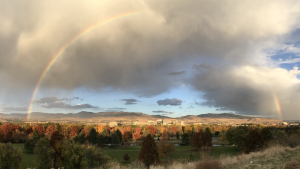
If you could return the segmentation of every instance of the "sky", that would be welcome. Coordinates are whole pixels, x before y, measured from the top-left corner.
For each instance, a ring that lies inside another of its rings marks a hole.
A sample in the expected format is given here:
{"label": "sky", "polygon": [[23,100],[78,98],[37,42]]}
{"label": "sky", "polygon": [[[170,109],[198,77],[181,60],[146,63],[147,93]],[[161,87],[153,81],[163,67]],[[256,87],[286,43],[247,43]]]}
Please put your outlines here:
{"label": "sky", "polygon": [[0,0],[0,113],[29,113],[34,112],[57,113],[76,113],[81,111],[100,112],[115,111],[140,112],[152,115],[165,115],[171,117],[209,113],[235,113],[245,115],[268,117],[287,120],[300,120],[300,72],[299,68],[300,56],[300,1],[268,0],[264,1],[254,0],[237,1],[197,0],[164,0],[160,1],[150,0],[92,0],[88,1],[68,0],[57,2],[46,0],[42,1]]}

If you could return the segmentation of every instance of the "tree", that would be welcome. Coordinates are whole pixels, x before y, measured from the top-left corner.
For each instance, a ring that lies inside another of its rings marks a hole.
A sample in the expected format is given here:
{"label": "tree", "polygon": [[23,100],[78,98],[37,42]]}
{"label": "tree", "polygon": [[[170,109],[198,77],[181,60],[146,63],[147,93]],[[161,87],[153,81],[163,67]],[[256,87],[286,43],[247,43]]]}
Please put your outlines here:
{"label": "tree", "polygon": [[93,128],[89,131],[88,138],[89,142],[92,144],[97,144],[97,137],[98,133],[96,132],[95,128]]}
{"label": "tree", "polygon": [[187,145],[189,144],[189,137],[187,133],[184,133],[182,136],[182,144]]}
{"label": "tree", "polygon": [[52,134],[55,130],[55,128],[51,125],[49,125],[46,130],[46,133],[50,135],[52,135]]}
{"label": "tree", "polygon": [[99,134],[103,131],[104,127],[103,125],[97,125],[95,128],[96,130]]}
{"label": "tree", "polygon": [[125,160],[125,162],[128,162],[130,158],[128,154],[129,153],[125,153],[123,157],[123,160]]}
{"label": "tree", "polygon": [[86,125],[83,130],[85,135],[86,140],[88,138],[89,130]]}
{"label": "tree", "polygon": [[85,150],[83,145],[77,144],[75,142],[71,141],[66,147],[63,152],[62,154],[63,154],[65,166],[70,169],[81,169],[85,167],[87,162],[83,159],[85,159]]}
{"label": "tree", "polygon": [[26,128],[26,132],[24,132],[28,135],[32,133],[32,131],[33,131],[31,126],[29,124]]}
{"label": "tree", "polygon": [[85,154],[87,162],[87,167],[90,168],[96,168],[107,163],[110,159],[111,158],[107,156],[102,153],[99,148],[93,147],[95,146],[91,146],[87,148]]}
{"label": "tree", "polygon": [[194,133],[190,142],[190,145],[193,147],[195,147],[199,149],[204,146],[208,147],[212,146],[212,139],[206,131],[205,132],[201,131],[199,132]]}
{"label": "tree", "polygon": [[148,136],[146,135],[150,135],[148,134],[152,135],[150,133],[148,130],[145,130],[142,135],[144,138]]}
{"label": "tree", "polygon": [[69,136],[70,138],[78,134],[78,130],[77,126],[73,125],[71,128],[71,130]]}
{"label": "tree", "polygon": [[22,153],[20,149],[17,149],[12,146],[11,143],[5,143],[7,144],[0,143],[0,168],[6,169],[19,169],[20,164],[22,160]]}
{"label": "tree", "polygon": [[221,138],[219,139],[222,141],[226,140],[226,138],[225,134],[222,134]]}
{"label": "tree", "polygon": [[111,142],[113,146],[116,146],[120,144],[120,140],[118,134],[116,133],[112,133],[111,136]]}
{"label": "tree", "polygon": [[149,134],[148,134],[144,140],[143,140],[141,149],[138,156],[138,161],[144,163],[147,168],[148,169],[149,169],[150,165],[156,164],[160,162],[156,144],[153,137]]}
{"label": "tree", "polygon": [[132,138],[135,140],[141,139],[142,137],[141,133],[141,129],[138,127],[137,126],[136,131],[135,133],[132,133]]}
{"label": "tree", "polygon": [[37,143],[39,139],[39,137],[33,136],[27,140],[24,145],[24,149],[29,151],[32,152],[34,151],[35,146]]}
{"label": "tree", "polygon": [[120,130],[118,129],[117,128],[116,133],[119,137],[120,141],[121,143],[122,141],[122,134]]}
{"label": "tree", "polygon": [[151,136],[154,136],[156,131],[156,128],[152,126],[149,126],[148,129],[149,133],[150,131]]}
{"label": "tree", "polygon": [[36,130],[38,134],[43,134],[44,132],[44,126],[43,128],[42,124],[38,124],[36,128],[34,129]]}
{"label": "tree", "polygon": [[55,151],[54,150],[50,145],[50,141],[46,138],[44,137],[39,140],[34,149],[34,153],[36,154],[38,158],[36,158],[36,167],[40,169],[47,169],[52,168],[53,164],[53,155]]}
{"label": "tree", "polygon": [[56,166],[58,159],[61,159],[62,157],[61,151],[57,146],[57,145],[61,140],[62,142],[63,136],[59,134],[59,131],[56,131],[52,133],[50,140],[50,145],[53,149],[54,151],[52,159],[53,159],[53,167],[57,167]]}
{"label": "tree", "polygon": [[163,131],[161,138],[162,139],[167,139],[165,140],[169,139],[169,135],[167,131],[165,131],[167,130]]}
{"label": "tree", "polygon": [[167,161],[169,164],[169,158],[170,154],[174,152],[175,150],[174,144],[170,143],[168,143],[166,139],[161,139],[158,144],[157,147],[158,145],[158,150],[159,156],[164,157],[162,156],[166,156],[167,157]]}

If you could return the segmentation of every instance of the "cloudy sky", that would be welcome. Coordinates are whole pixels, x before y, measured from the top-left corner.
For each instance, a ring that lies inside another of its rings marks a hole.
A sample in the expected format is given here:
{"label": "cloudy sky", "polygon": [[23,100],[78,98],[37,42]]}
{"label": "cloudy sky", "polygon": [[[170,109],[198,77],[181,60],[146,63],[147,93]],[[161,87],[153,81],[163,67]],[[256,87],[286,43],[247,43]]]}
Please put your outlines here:
{"label": "cloudy sky", "polygon": [[[31,112],[66,113],[75,113],[81,111],[101,112],[110,111],[140,112],[150,114],[162,114],[175,117],[192,114],[232,112],[247,115],[256,115],[280,118],[280,111],[284,119],[300,119],[300,88],[299,84],[300,40],[300,2],[296,0],[235,1],[199,0],[146,0],[101,0],[81,1],[77,0],[56,2],[46,0],[42,1],[0,0],[0,113],[26,113],[29,108]],[[38,86],[37,94],[33,93]]]}

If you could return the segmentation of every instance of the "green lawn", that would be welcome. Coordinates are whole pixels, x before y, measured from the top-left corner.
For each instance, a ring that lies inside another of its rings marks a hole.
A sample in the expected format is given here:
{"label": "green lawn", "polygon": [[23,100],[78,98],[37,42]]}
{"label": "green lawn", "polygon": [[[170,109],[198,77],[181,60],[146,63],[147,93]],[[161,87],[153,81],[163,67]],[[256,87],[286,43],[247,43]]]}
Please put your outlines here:
{"label": "green lawn", "polygon": [[24,149],[24,143],[13,143],[15,144],[11,144],[16,148],[17,148],[21,149],[22,153],[22,161],[21,168],[27,168],[34,167],[34,162],[36,158],[37,157],[33,154]]}
{"label": "green lawn", "polygon": [[[130,158],[130,162],[136,160],[139,152],[141,148],[141,146],[127,146],[129,147],[111,148],[101,148],[101,151],[112,158],[112,159],[121,163],[123,163],[123,157],[125,153],[129,153],[128,154]],[[170,156],[170,160],[185,159],[185,160],[189,159],[191,153],[194,159],[194,160],[198,160],[200,156],[198,152],[195,148],[188,146],[175,146],[175,150],[174,154]],[[214,157],[218,157],[222,154],[236,155],[238,152],[238,150],[236,146],[215,146],[211,148],[211,152],[210,155]],[[36,158],[36,156],[24,150],[24,144],[12,144],[13,146],[21,149],[23,153],[22,168],[28,167],[32,167]],[[163,161],[167,160],[165,158],[161,158],[162,162]]]}

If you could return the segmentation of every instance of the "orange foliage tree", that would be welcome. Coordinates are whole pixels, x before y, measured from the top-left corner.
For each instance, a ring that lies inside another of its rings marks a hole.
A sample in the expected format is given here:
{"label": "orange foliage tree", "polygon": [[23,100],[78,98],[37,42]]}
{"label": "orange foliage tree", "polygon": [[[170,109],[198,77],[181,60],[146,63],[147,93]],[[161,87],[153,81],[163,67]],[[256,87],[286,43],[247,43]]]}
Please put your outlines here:
{"label": "orange foliage tree", "polygon": [[78,127],[74,125],[71,127],[71,130],[69,136],[70,137],[72,137],[78,134]]}
{"label": "orange foliage tree", "polygon": [[44,126],[43,128],[42,124],[38,124],[36,128],[34,129],[38,132],[37,133],[41,134],[44,133]]}
{"label": "orange foliage tree", "polygon": [[155,127],[151,126],[149,126],[148,129],[149,133],[150,131],[151,136],[155,135],[156,129]]}
{"label": "orange foliage tree", "polygon": [[135,133],[132,133],[132,138],[135,140],[141,139],[142,137],[141,133],[141,129],[138,127],[137,126],[136,131]]}
{"label": "orange foliage tree", "polygon": [[98,125],[96,127],[95,126],[96,132],[101,133],[103,131],[104,127],[103,125]]}
{"label": "orange foliage tree", "polygon": [[46,130],[46,133],[50,134],[51,136],[52,134],[55,130],[53,126],[51,125],[49,125]]}

